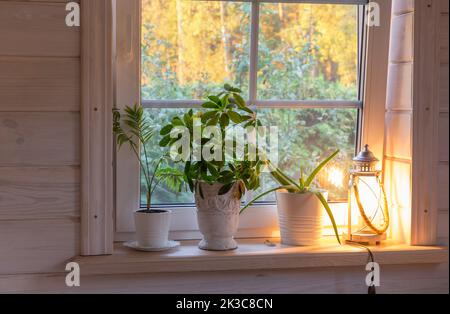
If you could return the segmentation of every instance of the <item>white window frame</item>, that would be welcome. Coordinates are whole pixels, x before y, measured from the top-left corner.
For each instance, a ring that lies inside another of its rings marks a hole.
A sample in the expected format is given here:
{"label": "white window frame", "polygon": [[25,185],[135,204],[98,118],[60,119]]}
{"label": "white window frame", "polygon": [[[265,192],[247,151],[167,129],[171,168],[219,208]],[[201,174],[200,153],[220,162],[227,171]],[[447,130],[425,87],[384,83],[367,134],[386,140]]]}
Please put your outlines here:
{"label": "white window frame", "polygon": [[[389,40],[390,12],[391,1],[383,1],[381,5],[381,27],[365,27],[364,35],[359,37],[367,41],[364,52],[366,63],[359,67],[362,71],[360,77],[365,77],[364,86],[360,84],[360,100],[356,101],[263,101],[257,100],[257,65],[259,22],[259,4],[263,2],[304,3],[338,3],[355,4],[364,0],[240,0],[252,3],[250,85],[249,103],[259,108],[355,108],[359,110],[359,128],[357,146],[363,142],[371,143],[374,151],[378,156],[382,156],[384,139],[384,119]],[[202,101],[140,101],[140,50],[141,0],[116,0],[117,10],[116,87],[117,86],[115,103],[118,109],[127,104],[140,103],[146,108],[187,108],[201,105]],[[140,208],[140,173],[138,163],[133,155],[125,149],[116,154],[115,162],[116,168],[115,191],[115,241],[122,241],[132,239],[134,235],[134,225],[132,212]],[[267,237],[276,236],[277,224],[276,205],[257,205],[250,208],[241,218],[239,231],[237,237]],[[181,207],[167,206],[173,211],[171,239],[197,239],[201,236],[198,231],[194,207]],[[360,14],[365,15],[361,9]]]}

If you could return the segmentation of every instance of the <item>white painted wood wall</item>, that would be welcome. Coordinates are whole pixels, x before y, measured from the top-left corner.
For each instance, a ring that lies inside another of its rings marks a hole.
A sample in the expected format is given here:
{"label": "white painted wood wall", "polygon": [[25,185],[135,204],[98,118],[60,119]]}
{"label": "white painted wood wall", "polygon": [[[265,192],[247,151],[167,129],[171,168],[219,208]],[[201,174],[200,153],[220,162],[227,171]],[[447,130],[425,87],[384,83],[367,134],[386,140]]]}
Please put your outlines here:
{"label": "white painted wood wall", "polygon": [[[312,293],[316,292],[335,293],[366,293],[364,268],[327,268],[323,269],[205,273],[110,276],[82,278],[81,288],[64,288],[64,266],[66,261],[79,253],[79,222],[80,112],[80,29],[66,27],[64,23],[64,0],[10,1],[0,0],[0,292],[156,292],[219,293],[223,292],[246,293]],[[434,0],[442,5],[441,19],[442,33],[439,44],[441,48],[441,73],[440,122],[442,148],[439,160],[441,197],[438,230],[440,243],[448,244],[448,16],[448,0]],[[448,264],[444,265],[392,266],[383,268],[381,292],[391,293],[412,292],[448,292]],[[394,6],[410,5],[404,0],[394,0]],[[404,116],[409,109],[408,104]]]}
{"label": "white painted wood wall", "polygon": [[80,31],[78,27],[68,28],[65,23],[65,0],[47,0],[43,1],[0,1],[0,276],[10,274],[65,272],[65,261],[79,254],[79,211],[80,135]]}

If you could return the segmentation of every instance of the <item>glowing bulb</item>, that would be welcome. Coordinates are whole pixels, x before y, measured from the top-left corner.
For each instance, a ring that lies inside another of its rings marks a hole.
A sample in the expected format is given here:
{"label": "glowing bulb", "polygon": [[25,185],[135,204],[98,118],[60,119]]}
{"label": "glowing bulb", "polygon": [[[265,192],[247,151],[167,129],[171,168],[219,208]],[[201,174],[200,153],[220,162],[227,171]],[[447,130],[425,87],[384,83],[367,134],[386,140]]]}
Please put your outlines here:
{"label": "glowing bulb", "polygon": [[280,231],[278,230],[273,230],[271,236],[274,238],[279,238],[280,236]]}
{"label": "glowing bulb", "polygon": [[335,167],[333,167],[329,170],[328,175],[328,181],[336,187],[341,187],[343,186],[344,176],[343,171]]}

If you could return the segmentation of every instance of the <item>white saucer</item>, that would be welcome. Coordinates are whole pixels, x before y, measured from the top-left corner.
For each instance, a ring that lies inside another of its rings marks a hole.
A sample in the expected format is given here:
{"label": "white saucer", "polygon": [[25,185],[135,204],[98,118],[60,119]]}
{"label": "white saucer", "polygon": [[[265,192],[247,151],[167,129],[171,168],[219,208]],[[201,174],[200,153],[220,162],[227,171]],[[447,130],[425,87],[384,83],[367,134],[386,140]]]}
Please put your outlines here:
{"label": "white saucer", "polygon": [[163,251],[172,249],[178,247],[180,244],[180,242],[169,240],[166,245],[167,246],[161,247],[141,247],[139,246],[137,241],[133,241],[125,242],[123,245],[126,247],[140,251],[153,252]]}

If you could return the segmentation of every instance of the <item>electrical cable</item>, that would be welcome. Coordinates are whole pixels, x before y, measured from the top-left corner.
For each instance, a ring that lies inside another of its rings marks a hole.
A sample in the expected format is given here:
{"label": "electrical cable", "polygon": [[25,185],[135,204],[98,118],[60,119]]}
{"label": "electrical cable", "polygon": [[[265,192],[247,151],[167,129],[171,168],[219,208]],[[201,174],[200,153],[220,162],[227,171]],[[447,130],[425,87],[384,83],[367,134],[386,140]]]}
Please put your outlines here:
{"label": "electrical cable", "polygon": [[[363,248],[368,251],[368,262],[375,263],[375,260],[373,252],[370,249],[370,248],[360,243],[347,240],[347,244]],[[374,282],[374,276],[372,276],[371,279],[371,284],[368,289],[368,294],[376,294],[376,288]],[[374,271],[374,270],[373,266],[371,270]]]}

